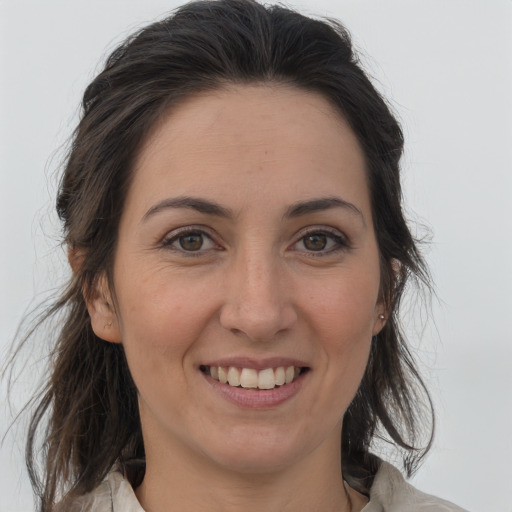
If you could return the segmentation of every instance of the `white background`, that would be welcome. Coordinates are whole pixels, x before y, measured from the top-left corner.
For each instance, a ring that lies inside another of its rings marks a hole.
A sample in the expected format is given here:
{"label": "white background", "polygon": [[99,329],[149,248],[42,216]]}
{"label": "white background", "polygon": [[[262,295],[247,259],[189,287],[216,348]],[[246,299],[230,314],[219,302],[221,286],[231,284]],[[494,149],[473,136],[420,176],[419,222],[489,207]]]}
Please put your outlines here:
{"label": "white background", "polygon": [[[512,346],[511,340],[512,294],[512,6],[511,0],[305,0],[293,4],[307,13],[332,16],[341,19],[353,34],[356,45],[363,50],[363,62],[377,81],[378,87],[390,98],[403,123],[407,142],[404,172],[406,200],[412,221],[432,227],[433,237],[427,252],[438,292],[420,342],[413,341],[438,407],[438,430],[434,450],[413,482],[423,490],[445,497],[475,512],[491,511],[511,512],[510,483],[512,479]],[[74,127],[81,94],[107,52],[134,29],[156,18],[178,4],[170,0],[123,1],[89,0],[0,0],[0,351],[4,360],[20,319],[34,297],[59,284],[64,266],[53,209],[57,168],[63,155],[58,151]],[[33,511],[31,494],[22,461],[23,434],[19,427],[9,433],[0,452],[0,512]],[[34,370],[31,366],[13,395],[15,409],[20,406]],[[9,421],[3,385],[0,400],[0,434],[4,434]],[[416,309],[411,335],[416,341],[422,330],[421,309]]]}

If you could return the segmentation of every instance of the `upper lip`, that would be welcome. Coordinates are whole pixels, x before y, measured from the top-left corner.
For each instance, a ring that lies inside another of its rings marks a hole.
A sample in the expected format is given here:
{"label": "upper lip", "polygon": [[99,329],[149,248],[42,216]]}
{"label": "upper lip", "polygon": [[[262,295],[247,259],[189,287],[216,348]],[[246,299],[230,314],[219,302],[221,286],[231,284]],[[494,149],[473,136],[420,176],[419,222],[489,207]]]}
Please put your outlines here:
{"label": "upper lip", "polygon": [[287,367],[291,366],[298,367],[309,367],[305,362],[295,358],[275,356],[277,357],[270,357],[261,359],[257,359],[249,357],[226,357],[219,359],[215,359],[201,364],[201,366],[249,368],[254,369],[259,371],[270,368]]}

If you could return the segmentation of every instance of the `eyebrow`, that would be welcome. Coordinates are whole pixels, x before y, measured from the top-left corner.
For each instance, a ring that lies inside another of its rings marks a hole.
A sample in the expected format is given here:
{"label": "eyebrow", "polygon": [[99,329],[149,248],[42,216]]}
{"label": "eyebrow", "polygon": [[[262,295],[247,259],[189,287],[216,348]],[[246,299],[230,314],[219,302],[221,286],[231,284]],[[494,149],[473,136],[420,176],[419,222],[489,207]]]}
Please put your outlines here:
{"label": "eyebrow", "polygon": [[181,196],[174,198],[168,198],[161,201],[149,209],[143,216],[142,221],[146,221],[147,219],[160,212],[167,209],[178,209],[183,208],[196,210],[201,213],[227,218],[233,217],[233,212],[229,209],[222,206],[212,201],[194,197],[186,196]]}
{"label": "eyebrow", "polygon": [[[162,211],[169,209],[191,209],[201,213],[212,215],[224,218],[234,218],[233,211],[213,201],[201,198],[188,196],[180,196],[178,197],[165,199],[150,208],[143,216],[142,221],[144,222],[149,218]],[[312,213],[324,211],[335,208],[341,208],[359,217],[362,221],[364,225],[366,225],[364,217],[361,211],[353,204],[338,197],[327,197],[297,202],[288,207],[284,214],[283,218],[297,218]]]}
{"label": "eyebrow", "polygon": [[364,217],[361,211],[353,204],[338,197],[326,197],[305,201],[301,201],[291,205],[286,211],[284,215],[285,218],[295,218],[312,213],[328,210],[334,208],[341,208],[356,216],[360,217],[361,221],[366,225]]}

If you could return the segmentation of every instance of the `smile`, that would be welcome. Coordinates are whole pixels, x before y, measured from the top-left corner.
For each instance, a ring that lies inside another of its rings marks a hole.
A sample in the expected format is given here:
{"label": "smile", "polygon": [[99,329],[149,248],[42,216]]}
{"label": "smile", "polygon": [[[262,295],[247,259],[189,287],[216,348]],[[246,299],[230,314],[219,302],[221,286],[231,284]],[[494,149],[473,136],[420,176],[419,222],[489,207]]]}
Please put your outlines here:
{"label": "smile", "polygon": [[272,368],[267,368],[259,371],[253,368],[244,368],[202,365],[200,368],[201,372],[209,376],[213,379],[223,384],[227,384],[232,387],[248,389],[255,389],[268,390],[291,383],[300,375],[309,369],[305,367],[283,366]]}

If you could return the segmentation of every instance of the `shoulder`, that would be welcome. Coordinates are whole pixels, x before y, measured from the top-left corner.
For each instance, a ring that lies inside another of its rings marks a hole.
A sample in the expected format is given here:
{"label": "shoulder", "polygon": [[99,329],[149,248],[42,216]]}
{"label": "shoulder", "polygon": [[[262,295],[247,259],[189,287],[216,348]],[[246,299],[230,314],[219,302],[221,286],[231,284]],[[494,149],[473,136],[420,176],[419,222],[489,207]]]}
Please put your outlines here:
{"label": "shoulder", "polygon": [[119,471],[112,471],[98,487],[92,491],[76,499],[71,503],[66,503],[57,509],[58,512],[144,512],[138,501],[130,484],[126,478]]}
{"label": "shoulder", "polygon": [[418,490],[408,483],[397,469],[388,463],[382,462],[373,484],[370,490],[370,501],[362,512],[409,512],[413,510],[416,512],[466,512],[466,511],[450,502],[441,499],[424,493]]}

